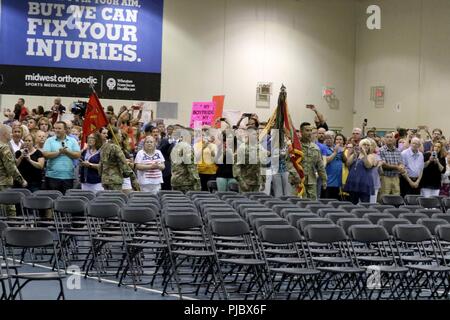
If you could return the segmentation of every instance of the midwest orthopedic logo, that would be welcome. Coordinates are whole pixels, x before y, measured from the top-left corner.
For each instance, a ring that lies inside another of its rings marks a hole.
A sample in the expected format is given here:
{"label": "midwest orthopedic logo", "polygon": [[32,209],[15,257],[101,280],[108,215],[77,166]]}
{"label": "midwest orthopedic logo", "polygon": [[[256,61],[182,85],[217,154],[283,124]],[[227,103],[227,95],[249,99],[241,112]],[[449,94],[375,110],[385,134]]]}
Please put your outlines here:
{"label": "midwest orthopedic logo", "polygon": [[27,56],[51,57],[55,63],[65,58],[74,59],[100,60],[134,62],[141,62],[137,55],[137,32],[138,10],[113,7],[104,7],[73,5],[69,5],[54,3],[28,2]]}
{"label": "midwest orthopedic logo", "polygon": [[39,73],[34,73],[32,74],[26,74],[25,77],[25,81],[38,82],[44,82],[74,84],[94,84],[94,85],[98,83],[98,79],[92,76],[88,77],[74,77],[70,75],[59,76],[57,75],[42,75]]}

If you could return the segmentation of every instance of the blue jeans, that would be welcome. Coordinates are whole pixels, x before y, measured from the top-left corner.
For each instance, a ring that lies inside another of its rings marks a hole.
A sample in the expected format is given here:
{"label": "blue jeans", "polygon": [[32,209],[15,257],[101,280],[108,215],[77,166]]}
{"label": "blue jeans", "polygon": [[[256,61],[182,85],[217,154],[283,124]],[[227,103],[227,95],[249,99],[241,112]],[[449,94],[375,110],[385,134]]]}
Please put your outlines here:
{"label": "blue jeans", "polygon": [[237,183],[237,181],[233,178],[218,178],[220,177],[216,178],[217,187],[219,192],[224,191],[229,191],[229,184],[232,183]]}

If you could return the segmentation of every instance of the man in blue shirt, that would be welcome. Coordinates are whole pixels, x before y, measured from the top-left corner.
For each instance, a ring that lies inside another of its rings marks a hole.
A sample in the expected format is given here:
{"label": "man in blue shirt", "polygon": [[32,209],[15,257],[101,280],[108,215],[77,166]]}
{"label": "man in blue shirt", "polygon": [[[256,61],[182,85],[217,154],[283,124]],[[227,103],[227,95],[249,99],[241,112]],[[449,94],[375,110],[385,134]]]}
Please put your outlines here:
{"label": "man in blue shirt", "polygon": [[[322,157],[327,156],[327,147],[325,144],[325,135],[326,131],[324,127],[319,127],[317,130],[317,141],[315,142],[318,147],[319,147]],[[321,199],[322,185],[322,181],[320,175],[317,180],[317,197]]]}
{"label": "man in blue shirt", "polygon": [[51,190],[59,190],[64,194],[67,190],[73,188],[74,170],[74,166],[73,159],[79,159],[81,155],[78,143],[74,138],[67,136],[66,132],[67,130],[67,124],[62,121],[55,122],[54,129],[55,135],[47,140],[44,145],[43,152],[45,158],[48,159],[46,175],[47,188]]}

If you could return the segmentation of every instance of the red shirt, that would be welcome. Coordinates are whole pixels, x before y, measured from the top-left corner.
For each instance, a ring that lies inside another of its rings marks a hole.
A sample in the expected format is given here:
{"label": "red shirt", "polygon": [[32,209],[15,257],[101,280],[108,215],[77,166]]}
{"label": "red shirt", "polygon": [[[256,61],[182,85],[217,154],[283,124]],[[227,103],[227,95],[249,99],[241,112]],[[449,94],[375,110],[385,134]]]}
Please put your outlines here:
{"label": "red shirt", "polygon": [[22,122],[28,115],[29,114],[27,108],[24,106],[22,106],[19,118],[19,121]]}

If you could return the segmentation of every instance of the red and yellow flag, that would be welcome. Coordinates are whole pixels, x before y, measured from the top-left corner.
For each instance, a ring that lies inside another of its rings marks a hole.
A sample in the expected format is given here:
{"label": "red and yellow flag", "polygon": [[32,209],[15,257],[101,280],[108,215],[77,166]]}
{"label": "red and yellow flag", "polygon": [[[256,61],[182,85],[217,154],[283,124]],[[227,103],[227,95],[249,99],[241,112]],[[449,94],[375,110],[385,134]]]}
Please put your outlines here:
{"label": "red and yellow flag", "polygon": [[286,89],[283,84],[279,95],[277,108],[271,117],[260,136],[261,137],[267,134],[273,128],[279,130],[279,145],[282,149],[284,145],[285,135],[289,138],[292,143],[288,150],[290,157],[290,159],[300,178],[300,182],[297,188],[297,195],[302,196],[304,192],[304,183],[305,177],[303,168],[301,163],[303,158],[302,146],[298,135],[294,126],[287,107],[287,96]]}
{"label": "red and yellow flag", "polygon": [[103,127],[107,126],[108,122],[107,118],[102,106],[96,93],[92,92],[89,98],[83,124],[83,135],[82,142],[84,143],[89,135],[94,132],[102,128]]}

